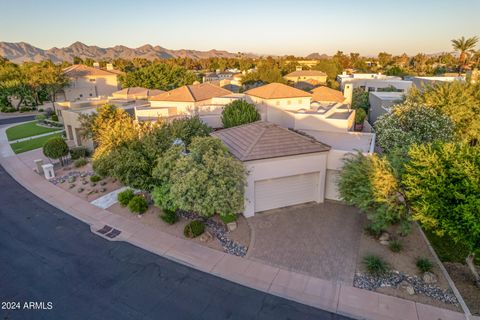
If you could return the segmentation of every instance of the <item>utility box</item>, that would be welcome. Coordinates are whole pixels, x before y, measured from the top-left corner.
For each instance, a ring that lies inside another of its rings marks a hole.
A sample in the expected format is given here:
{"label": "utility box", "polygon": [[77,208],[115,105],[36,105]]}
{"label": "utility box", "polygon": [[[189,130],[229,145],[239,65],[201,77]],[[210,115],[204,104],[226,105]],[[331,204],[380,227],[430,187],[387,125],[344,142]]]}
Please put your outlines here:
{"label": "utility box", "polygon": [[37,173],[41,175],[42,173],[43,175],[43,167],[42,169],[43,163],[43,159],[36,159],[38,160],[34,160],[35,165],[36,167]]}
{"label": "utility box", "polygon": [[55,178],[54,167],[53,169],[53,164],[44,164],[46,165],[42,165],[42,168],[46,179],[48,180],[54,178]]}

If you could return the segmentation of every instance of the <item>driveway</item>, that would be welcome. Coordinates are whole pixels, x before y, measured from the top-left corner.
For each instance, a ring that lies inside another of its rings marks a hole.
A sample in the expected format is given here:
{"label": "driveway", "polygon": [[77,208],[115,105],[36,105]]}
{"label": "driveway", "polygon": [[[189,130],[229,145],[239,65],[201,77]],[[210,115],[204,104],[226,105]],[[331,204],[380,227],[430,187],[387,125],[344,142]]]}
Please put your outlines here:
{"label": "driveway", "polygon": [[248,220],[253,232],[253,245],[248,253],[251,258],[299,272],[325,279],[342,281],[351,285],[353,281],[361,234],[366,220],[364,215],[355,208],[334,202],[328,201],[322,204],[307,204],[272,210],[257,214]]}
{"label": "driveway", "polygon": [[[89,226],[53,207],[26,190],[10,177],[0,165],[0,277],[0,302],[20,302],[22,307],[18,310],[0,310],[0,319],[177,319],[344,319],[348,318],[254,290],[168,260],[123,242],[109,242],[91,233]],[[24,302],[37,302],[39,307],[43,301],[45,309],[23,309]],[[50,301],[53,308],[47,307]]]}

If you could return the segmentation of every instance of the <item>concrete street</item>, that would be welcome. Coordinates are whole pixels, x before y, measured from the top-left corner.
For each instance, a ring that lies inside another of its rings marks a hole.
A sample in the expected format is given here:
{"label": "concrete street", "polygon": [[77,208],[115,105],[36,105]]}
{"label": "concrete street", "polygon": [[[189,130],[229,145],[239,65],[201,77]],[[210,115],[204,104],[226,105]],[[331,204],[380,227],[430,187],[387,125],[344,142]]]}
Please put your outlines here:
{"label": "concrete street", "polygon": [[20,302],[22,307],[25,302],[44,302],[47,309],[50,301],[53,305],[52,310],[10,310],[0,309],[0,319],[228,319],[349,319],[344,317],[287,300],[236,284],[168,260],[123,242],[109,242],[91,233],[88,226],[46,203],[19,185],[0,166],[0,302]]}

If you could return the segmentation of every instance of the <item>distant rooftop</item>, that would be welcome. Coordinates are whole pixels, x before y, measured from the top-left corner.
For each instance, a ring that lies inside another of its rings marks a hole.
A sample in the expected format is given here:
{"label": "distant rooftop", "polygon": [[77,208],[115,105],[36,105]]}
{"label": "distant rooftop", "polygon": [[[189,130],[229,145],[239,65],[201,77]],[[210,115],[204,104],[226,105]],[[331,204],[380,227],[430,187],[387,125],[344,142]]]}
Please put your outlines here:
{"label": "distant rooftop", "polygon": [[249,90],[245,92],[245,94],[265,99],[275,99],[288,98],[307,97],[311,97],[311,94],[302,90],[294,88],[290,86],[284,84],[278,83],[272,83],[255,88]]}
{"label": "distant rooftop", "polygon": [[233,93],[228,90],[222,88],[209,83],[201,83],[203,84],[189,85],[183,86],[160,94],[151,98],[151,101],[160,101],[183,102],[194,102],[206,100],[210,99],[214,97],[218,97],[228,95]]}
{"label": "distant rooftop", "polygon": [[73,77],[94,76],[109,76],[118,75],[120,72],[116,70],[107,70],[88,66],[80,64],[76,65],[73,65],[69,67],[63,69],[64,74],[68,77]]}
{"label": "distant rooftop", "polygon": [[296,70],[284,76],[287,77],[299,77],[318,76],[326,76],[326,73],[322,71],[312,70]]}
{"label": "distant rooftop", "polygon": [[381,99],[384,100],[393,100],[391,101],[398,100],[402,100],[405,94],[404,92],[382,92],[378,91],[376,92],[370,92],[370,94],[376,96]]}

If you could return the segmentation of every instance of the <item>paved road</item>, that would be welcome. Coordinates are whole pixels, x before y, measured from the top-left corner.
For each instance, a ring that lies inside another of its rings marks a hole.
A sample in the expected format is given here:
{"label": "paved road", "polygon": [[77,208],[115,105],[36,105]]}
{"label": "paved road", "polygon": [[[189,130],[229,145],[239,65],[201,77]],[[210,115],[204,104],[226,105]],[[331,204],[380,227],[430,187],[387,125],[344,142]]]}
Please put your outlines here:
{"label": "paved road", "polygon": [[35,119],[35,116],[33,115],[25,115],[27,116],[9,117],[1,118],[0,121],[0,125],[11,124],[21,122],[30,121]]}
{"label": "paved road", "polygon": [[92,234],[87,225],[56,209],[27,191],[15,181],[0,167],[0,302],[17,301],[23,306],[24,302],[45,302],[45,308],[50,301],[54,308],[50,310],[26,310],[14,311],[0,310],[0,319],[186,319],[348,319],[343,317],[260,292],[178,264],[123,242],[110,242]]}

